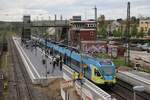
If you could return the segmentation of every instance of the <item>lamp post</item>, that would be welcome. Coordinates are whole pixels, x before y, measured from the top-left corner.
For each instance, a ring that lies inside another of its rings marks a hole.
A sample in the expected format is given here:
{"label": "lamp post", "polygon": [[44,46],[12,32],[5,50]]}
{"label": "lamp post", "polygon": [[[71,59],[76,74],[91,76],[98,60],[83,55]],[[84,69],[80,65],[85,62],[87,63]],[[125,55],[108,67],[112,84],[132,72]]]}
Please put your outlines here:
{"label": "lamp post", "polygon": [[81,87],[81,100],[82,100],[82,91],[83,79],[82,81],[84,71],[83,66],[83,61],[82,48],[81,38],[80,29],[77,29],[76,33],[77,31],[79,38],[78,36],[79,40],[78,38],[79,51],[81,58],[81,64],[80,62],[81,72],[80,70],[79,76]]}
{"label": "lamp post", "polygon": [[127,17],[126,26],[126,30],[127,34],[125,36],[124,41],[125,39],[126,49],[125,62],[129,67],[130,63],[130,2],[128,2],[127,7]]}
{"label": "lamp post", "polygon": [[46,80],[47,78],[47,56],[49,55],[46,55],[47,51],[47,36],[45,39],[45,64],[46,74],[45,72],[46,76]]}
{"label": "lamp post", "polygon": [[136,100],[136,91],[141,92],[145,91],[144,90],[144,86],[134,86],[133,89],[134,94],[133,99],[134,100]]}

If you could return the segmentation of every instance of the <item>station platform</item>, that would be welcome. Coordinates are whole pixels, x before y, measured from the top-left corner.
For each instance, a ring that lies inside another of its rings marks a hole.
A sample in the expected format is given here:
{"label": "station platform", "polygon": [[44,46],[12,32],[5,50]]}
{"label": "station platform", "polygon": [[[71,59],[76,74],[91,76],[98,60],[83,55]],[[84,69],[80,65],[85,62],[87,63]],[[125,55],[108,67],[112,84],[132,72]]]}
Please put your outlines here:
{"label": "station platform", "polygon": [[[74,72],[72,69],[65,65],[63,65],[63,67],[62,72],[59,67],[56,66],[54,70],[53,72],[53,67],[51,63],[50,65],[51,60],[51,56],[48,55],[47,62],[47,70],[45,65],[43,65],[42,60],[42,59],[45,55],[45,53],[39,48],[36,49],[38,50],[33,49],[33,50],[30,48],[26,48],[25,46],[21,45],[20,39],[15,37],[13,37],[14,42],[20,54],[27,71],[31,79],[33,84],[43,84],[43,81],[47,79],[48,80],[53,80],[57,78],[62,78],[66,80],[67,81],[72,80],[72,75]],[[86,79],[84,77],[84,81],[82,85],[81,84],[79,81],[76,81],[73,86],[74,88],[67,89],[67,93],[69,93],[69,97],[70,96],[74,98],[74,100],[76,100],[80,99],[80,97],[84,100],[112,100],[111,95],[110,95],[101,89],[97,86]],[[66,99],[66,88],[65,89],[61,87],[62,97],[64,97],[65,99],[63,100],[69,100],[71,99]],[[47,78],[46,76],[47,74]],[[71,93],[72,91],[72,95]],[[75,94],[76,92],[76,96]],[[65,95],[63,95],[64,93]]]}
{"label": "station platform", "polygon": [[145,72],[138,71],[134,70],[136,71],[129,71],[132,73],[139,76],[147,79],[150,80],[150,74]]}
{"label": "station platform", "polygon": [[117,75],[117,79],[118,78],[134,86],[144,86],[144,88],[145,92],[150,93],[150,74],[144,72],[136,71],[118,71]]}
{"label": "station platform", "polygon": [[44,64],[43,65],[42,60],[45,56],[44,52],[39,48],[35,49],[27,48],[23,45],[21,45],[21,41],[20,38],[14,37],[13,38],[14,42],[20,54],[27,71],[31,79],[33,84],[43,84],[46,80],[46,84],[48,79],[48,83],[53,80],[57,79],[58,78],[62,78],[62,71],[61,71],[59,66],[55,66],[55,68],[53,68],[52,63],[50,63],[52,58],[48,54],[48,57],[46,59],[46,64]]}

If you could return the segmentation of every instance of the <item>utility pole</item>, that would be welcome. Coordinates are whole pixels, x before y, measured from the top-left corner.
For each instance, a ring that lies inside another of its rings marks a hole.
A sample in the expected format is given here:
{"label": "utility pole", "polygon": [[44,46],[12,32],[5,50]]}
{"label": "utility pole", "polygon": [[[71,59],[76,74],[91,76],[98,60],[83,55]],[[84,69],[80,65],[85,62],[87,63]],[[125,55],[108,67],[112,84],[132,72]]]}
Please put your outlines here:
{"label": "utility pole", "polygon": [[47,61],[48,55],[46,55],[47,53],[47,36],[45,36],[45,66],[46,72],[45,70],[46,80],[47,78]]}
{"label": "utility pole", "polygon": [[130,61],[130,2],[128,2],[127,7],[127,33],[126,40],[127,44],[126,46],[127,48],[126,47],[127,51],[127,63],[129,67]]}
{"label": "utility pole", "polygon": [[55,22],[57,19],[57,15],[55,13],[54,17],[55,15]]}
{"label": "utility pole", "polygon": [[[57,40],[57,28],[55,26],[55,43]],[[54,24],[56,25],[57,15],[55,13],[54,17],[55,16]]]}
{"label": "utility pole", "polygon": [[95,14],[95,26],[96,24],[95,30],[96,28],[96,33],[97,37],[95,38],[98,38],[97,29],[97,9],[96,4],[94,8]]}
{"label": "utility pole", "polygon": [[62,14],[60,17],[61,22],[63,19]]}
{"label": "utility pole", "polygon": [[49,15],[49,20],[50,22],[51,18]]}
{"label": "utility pole", "polygon": [[83,77],[84,70],[83,67],[83,61],[82,48],[82,43],[81,36],[80,29],[76,32],[78,32],[79,40],[78,42],[80,43],[78,43],[80,47],[79,48],[80,50],[79,51],[81,58],[80,68],[81,68],[79,75],[79,76],[81,87],[81,98],[80,99],[82,100],[82,90],[83,80],[81,79],[80,78]]}

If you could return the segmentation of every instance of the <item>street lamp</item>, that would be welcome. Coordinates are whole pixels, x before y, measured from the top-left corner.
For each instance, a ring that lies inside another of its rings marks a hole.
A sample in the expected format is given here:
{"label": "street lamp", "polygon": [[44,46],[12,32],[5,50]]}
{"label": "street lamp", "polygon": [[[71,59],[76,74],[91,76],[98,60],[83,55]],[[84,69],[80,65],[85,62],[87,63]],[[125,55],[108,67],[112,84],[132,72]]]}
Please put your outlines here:
{"label": "street lamp", "polygon": [[81,100],[82,100],[82,91],[83,79],[82,81],[83,77],[84,70],[83,67],[83,60],[82,49],[81,36],[80,29],[77,29],[77,32],[79,37],[78,42],[79,48],[80,50],[79,51],[81,58],[81,64],[80,62],[81,72],[80,71],[79,76],[81,87]]}
{"label": "street lamp", "polygon": [[145,91],[144,90],[144,86],[134,86],[133,89],[134,95],[133,100],[136,100],[136,91],[141,92]]}

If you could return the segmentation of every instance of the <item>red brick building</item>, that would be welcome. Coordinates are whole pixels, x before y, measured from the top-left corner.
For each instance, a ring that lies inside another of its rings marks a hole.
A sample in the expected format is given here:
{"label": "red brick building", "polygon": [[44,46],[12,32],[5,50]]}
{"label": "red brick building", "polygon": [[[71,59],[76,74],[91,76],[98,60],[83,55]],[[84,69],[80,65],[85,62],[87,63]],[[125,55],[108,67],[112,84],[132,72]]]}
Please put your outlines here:
{"label": "red brick building", "polygon": [[74,20],[74,19],[70,21],[70,25],[71,27],[69,31],[69,40],[71,44],[71,46],[75,46],[75,48],[78,44],[79,46],[80,41],[95,41],[96,39],[96,25],[95,21],[91,20],[84,20],[82,21],[78,19],[79,20]]}

